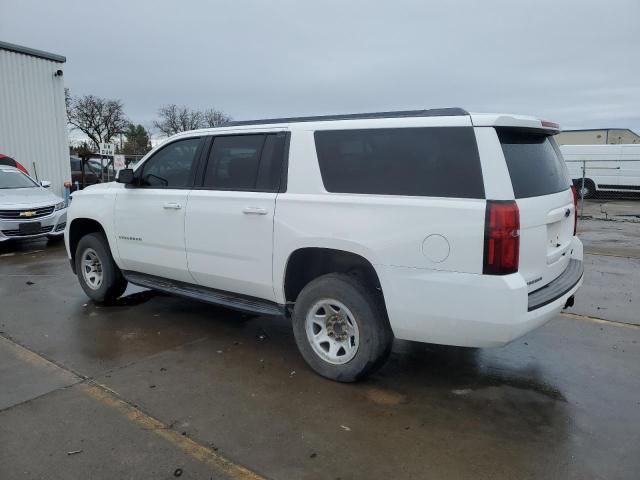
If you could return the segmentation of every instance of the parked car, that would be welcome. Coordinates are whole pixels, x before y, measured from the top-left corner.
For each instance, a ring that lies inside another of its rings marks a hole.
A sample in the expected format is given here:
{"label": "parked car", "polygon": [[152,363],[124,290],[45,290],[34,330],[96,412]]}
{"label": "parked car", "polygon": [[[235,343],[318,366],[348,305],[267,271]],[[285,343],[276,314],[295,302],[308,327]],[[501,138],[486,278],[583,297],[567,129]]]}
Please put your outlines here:
{"label": "parked car", "polygon": [[17,161],[14,159],[6,155],[2,154],[0,154],[0,166],[9,166],[14,167],[26,174],[29,175],[29,173],[25,167]]}
{"label": "parked car", "polygon": [[70,163],[72,179],[72,183],[74,190],[78,186],[81,188],[101,182],[101,177],[99,168],[96,170],[89,162],[85,162],[84,169],[84,178],[83,180],[82,167],[82,159],[74,156],[70,156]]}
{"label": "parked car", "polygon": [[586,198],[594,197],[599,191],[610,192],[640,192],[640,145],[630,144],[608,144],[606,145],[562,145],[560,148],[566,161],[570,175],[579,192]]}
{"label": "parked car", "polygon": [[8,166],[0,165],[0,242],[13,239],[28,239],[46,236],[50,239],[62,239],[66,223],[66,216],[67,210],[64,200],[47,190],[51,183],[44,181],[40,184],[17,168]]}
{"label": "parked car", "polygon": [[319,374],[338,381],[354,381],[377,369],[388,357],[393,338],[457,346],[484,347],[504,345],[555,317],[564,308],[570,306],[583,277],[583,248],[576,234],[576,198],[554,138],[558,125],[524,116],[472,114],[460,109],[430,110],[238,122],[228,127],[179,133],[149,153],[135,169],[120,170],[117,183],[94,185],[75,195],[65,236],[68,255],[84,292],[96,302],[109,302],[124,292],[127,282],[248,312],[291,317],[297,346],[305,360]]}

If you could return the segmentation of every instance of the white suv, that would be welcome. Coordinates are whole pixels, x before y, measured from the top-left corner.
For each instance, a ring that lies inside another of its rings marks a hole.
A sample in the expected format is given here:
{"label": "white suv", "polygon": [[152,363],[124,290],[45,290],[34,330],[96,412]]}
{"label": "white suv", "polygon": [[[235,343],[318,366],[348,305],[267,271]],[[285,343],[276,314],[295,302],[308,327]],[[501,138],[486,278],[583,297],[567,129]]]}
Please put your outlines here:
{"label": "white suv", "polygon": [[355,381],[381,365],[389,354],[393,338],[450,345],[484,347],[502,345],[545,323],[571,304],[583,277],[582,244],[575,235],[575,196],[553,136],[559,125],[523,116],[470,113],[456,108],[445,109],[237,122],[228,127],[185,132],[172,137],[148,154],[134,170],[121,170],[117,183],[95,185],[73,195],[65,237],[69,257],[85,293],[95,301],[107,302],[124,293],[127,282],[241,310],[265,314],[291,316],[297,346],[308,363],[319,374],[340,381]]}

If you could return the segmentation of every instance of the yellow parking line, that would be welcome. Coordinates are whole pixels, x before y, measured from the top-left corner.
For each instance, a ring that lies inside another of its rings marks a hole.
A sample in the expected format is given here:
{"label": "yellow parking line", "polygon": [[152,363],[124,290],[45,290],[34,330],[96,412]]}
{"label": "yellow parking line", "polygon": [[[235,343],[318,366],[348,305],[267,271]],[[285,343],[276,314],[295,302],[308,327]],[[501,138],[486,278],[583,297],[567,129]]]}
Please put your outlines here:
{"label": "yellow parking line", "polygon": [[585,249],[584,253],[585,255],[602,256],[622,258],[640,259],[640,256],[636,254],[635,255],[630,253],[626,254],[618,253],[605,252],[591,251],[586,251]]}
{"label": "yellow parking line", "polygon": [[148,415],[120,398],[117,393],[105,386],[93,382],[80,385],[84,392],[94,399],[124,415],[129,421],[136,424],[144,429],[152,431],[172,444],[193,458],[208,465],[217,472],[224,475],[233,480],[264,480],[261,476],[228,460],[214,451],[171,429],[159,420]]}
{"label": "yellow parking line", "polygon": [[62,368],[52,362],[32,351],[5,337],[0,335],[0,347],[9,351],[18,359],[35,367],[49,372],[53,375],[57,375],[67,381],[80,381],[81,378],[70,371]]}
{"label": "yellow parking line", "polygon": [[[146,414],[124,400],[114,391],[106,386],[97,383],[91,380],[87,380],[76,387],[95,400],[125,416],[127,420],[146,430],[152,431],[172,444],[194,459],[206,464],[215,472],[232,480],[264,480],[264,478],[248,469],[232,462],[216,452],[173,430],[159,420]],[[6,348],[14,354],[18,359],[36,367],[71,380],[82,381],[81,377],[5,337],[0,335],[0,348]]]}
{"label": "yellow parking line", "polygon": [[640,325],[631,324],[603,319],[600,318],[583,315],[566,312],[562,312],[561,315],[567,318],[577,319],[578,320],[589,321],[594,323],[603,324],[610,326],[618,327],[635,329],[639,329]]}

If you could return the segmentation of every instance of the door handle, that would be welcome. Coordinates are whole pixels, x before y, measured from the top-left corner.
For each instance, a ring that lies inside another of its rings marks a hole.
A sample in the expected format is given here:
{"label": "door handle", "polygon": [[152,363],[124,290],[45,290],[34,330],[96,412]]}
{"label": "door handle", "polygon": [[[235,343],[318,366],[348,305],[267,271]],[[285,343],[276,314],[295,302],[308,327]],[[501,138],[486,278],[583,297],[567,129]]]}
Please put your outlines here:
{"label": "door handle", "polygon": [[242,211],[243,214],[264,215],[268,214],[268,210],[264,208],[258,207],[244,207]]}
{"label": "door handle", "polygon": [[171,209],[178,210],[182,208],[182,207],[179,203],[173,202],[168,202],[170,203],[165,203],[163,206],[164,209]]}

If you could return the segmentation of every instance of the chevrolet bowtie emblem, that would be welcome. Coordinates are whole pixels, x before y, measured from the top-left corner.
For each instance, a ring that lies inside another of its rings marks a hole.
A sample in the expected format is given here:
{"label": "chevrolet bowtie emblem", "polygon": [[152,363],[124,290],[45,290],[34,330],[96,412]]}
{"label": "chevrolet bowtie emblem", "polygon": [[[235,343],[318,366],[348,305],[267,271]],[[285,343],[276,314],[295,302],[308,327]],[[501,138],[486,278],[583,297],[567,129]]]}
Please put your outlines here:
{"label": "chevrolet bowtie emblem", "polygon": [[22,211],[24,212],[20,212],[19,216],[24,217],[31,217],[36,215],[36,212],[34,211]]}

